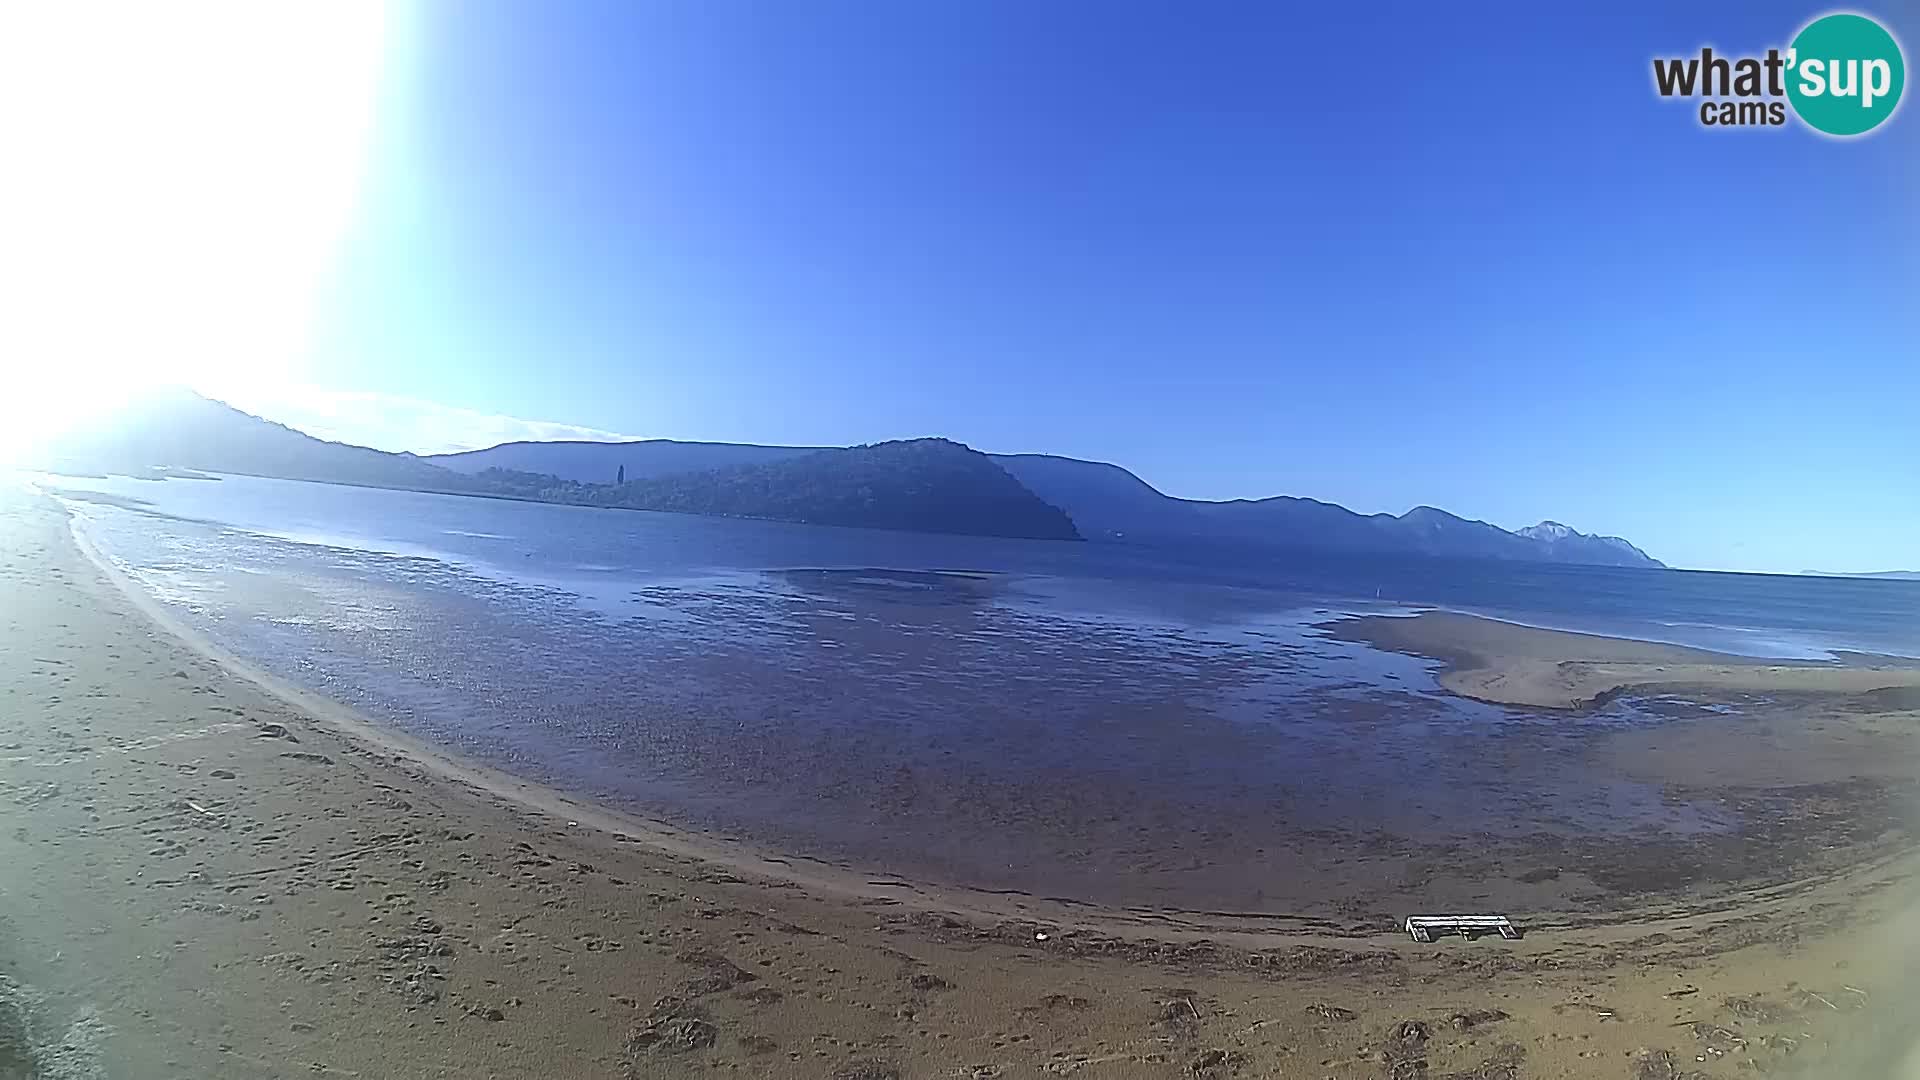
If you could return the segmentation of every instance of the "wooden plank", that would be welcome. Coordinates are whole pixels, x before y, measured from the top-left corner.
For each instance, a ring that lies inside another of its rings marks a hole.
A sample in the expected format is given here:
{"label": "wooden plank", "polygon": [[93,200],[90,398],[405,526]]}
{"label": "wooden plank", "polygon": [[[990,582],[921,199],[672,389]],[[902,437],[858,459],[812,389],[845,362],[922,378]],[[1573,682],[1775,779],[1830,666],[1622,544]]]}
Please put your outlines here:
{"label": "wooden plank", "polygon": [[1497,931],[1504,939],[1517,939],[1520,935],[1508,916],[1496,915],[1461,915],[1446,915],[1407,916],[1404,926],[1414,941],[1425,943],[1432,942],[1434,932],[1457,933],[1470,936],[1476,932]]}

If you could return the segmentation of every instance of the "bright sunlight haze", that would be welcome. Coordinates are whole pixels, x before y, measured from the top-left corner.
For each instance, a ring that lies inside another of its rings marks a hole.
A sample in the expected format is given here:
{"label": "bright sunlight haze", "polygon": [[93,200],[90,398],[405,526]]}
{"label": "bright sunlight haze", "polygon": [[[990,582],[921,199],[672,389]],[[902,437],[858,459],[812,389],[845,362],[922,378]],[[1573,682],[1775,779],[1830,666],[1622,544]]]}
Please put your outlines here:
{"label": "bright sunlight haze", "polygon": [[0,456],[139,388],[163,383],[235,386],[280,384],[297,363],[319,287],[352,212],[371,129],[389,18],[380,4],[356,2],[296,5],[243,3],[17,5],[6,12],[0,68],[11,140],[6,236],[12,263],[4,393],[0,395]]}

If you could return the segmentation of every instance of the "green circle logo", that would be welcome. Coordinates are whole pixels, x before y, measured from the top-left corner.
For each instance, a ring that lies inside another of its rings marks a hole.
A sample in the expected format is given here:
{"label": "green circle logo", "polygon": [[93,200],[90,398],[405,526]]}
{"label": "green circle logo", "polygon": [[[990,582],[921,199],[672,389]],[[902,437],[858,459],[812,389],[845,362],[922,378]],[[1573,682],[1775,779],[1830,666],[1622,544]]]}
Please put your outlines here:
{"label": "green circle logo", "polygon": [[1870,131],[1891,116],[1897,107],[1904,87],[1904,58],[1896,39],[1876,21],[1858,14],[1841,13],[1824,16],[1807,25],[1793,40],[1788,55],[1788,97],[1797,115],[1812,128],[1833,136],[1854,136]]}

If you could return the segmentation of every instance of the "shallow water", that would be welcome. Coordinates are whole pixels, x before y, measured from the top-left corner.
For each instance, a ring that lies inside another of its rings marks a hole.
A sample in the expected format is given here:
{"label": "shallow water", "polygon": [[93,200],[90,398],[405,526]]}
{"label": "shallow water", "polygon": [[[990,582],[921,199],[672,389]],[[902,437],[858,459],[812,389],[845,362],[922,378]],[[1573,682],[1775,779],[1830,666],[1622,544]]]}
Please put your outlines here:
{"label": "shallow water", "polygon": [[1149,556],[1079,544],[973,540],[565,508],[245,479],[90,483],[120,504],[69,497],[82,528],[137,581],[223,647],[393,725],[534,778],[633,808],[882,871],[1113,902],[1216,908],[1265,903],[1274,880],[1366,836],[1437,842],[1518,835],[1671,835],[1734,828],[1728,816],[1586,765],[1585,740],[1610,727],[1671,722],[1688,703],[1620,701],[1588,717],[1497,707],[1442,694],[1428,662],[1324,637],[1315,625],[1375,603],[1246,580],[1258,566],[1148,576]]}

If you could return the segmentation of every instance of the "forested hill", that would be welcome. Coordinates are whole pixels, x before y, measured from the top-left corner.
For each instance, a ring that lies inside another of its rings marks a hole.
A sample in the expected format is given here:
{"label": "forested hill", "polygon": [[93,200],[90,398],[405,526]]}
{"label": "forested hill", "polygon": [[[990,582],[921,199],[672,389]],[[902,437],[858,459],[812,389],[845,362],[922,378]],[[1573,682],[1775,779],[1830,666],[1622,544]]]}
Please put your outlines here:
{"label": "forested hill", "polygon": [[1152,546],[1226,541],[1275,548],[1658,567],[1659,563],[1622,538],[1584,534],[1551,520],[1514,532],[1424,506],[1400,515],[1360,515],[1336,504],[1294,497],[1212,502],[1169,497],[1118,465],[1046,455],[984,455],[956,442],[935,438],[838,448],[646,441],[622,443],[521,443],[429,459],[322,440],[181,390],[152,396],[43,446],[29,463],[57,470],[145,472],[155,466],[577,504],[985,536],[1091,539]]}
{"label": "forested hill", "polygon": [[1078,531],[1066,513],[1040,499],[987,456],[951,440],[929,438],[815,451],[774,461],[644,478],[614,485],[581,484],[545,475],[488,468],[471,478],[497,493],[550,501],[819,524],[1040,539],[1079,539]]}
{"label": "forested hill", "polygon": [[320,439],[177,387],[148,392],[72,427],[30,450],[23,464],[54,471],[119,472],[145,476],[153,468],[178,468],[376,487],[459,493],[478,493],[470,478],[412,456]]}
{"label": "forested hill", "polygon": [[40,447],[27,464],[56,471],[102,471],[147,475],[159,467],[599,506],[758,518],[795,522],[1024,538],[1079,539],[1079,533],[1065,512],[1045,502],[982,453],[946,439],[926,439],[804,452],[780,460],[646,477],[621,484],[587,484],[542,474],[493,469],[472,473],[455,472],[410,455],[321,440],[181,389],[144,396]]}
{"label": "forested hill", "polygon": [[[1653,567],[1662,565],[1622,538],[1581,533],[1550,520],[1515,532],[1425,506],[1400,514],[1359,514],[1332,502],[1286,496],[1247,500],[1209,501],[1170,497],[1119,465],[1043,454],[989,454],[988,458],[1041,500],[1065,512],[1085,539],[1151,545],[1229,542],[1292,550],[1317,550]],[[677,490],[689,483],[684,475],[743,465],[767,465],[822,452],[816,447],[641,440],[624,442],[519,442],[427,459],[457,472],[476,476],[494,470],[549,474],[538,478],[523,476],[514,483],[533,491],[580,485],[660,478]]]}

